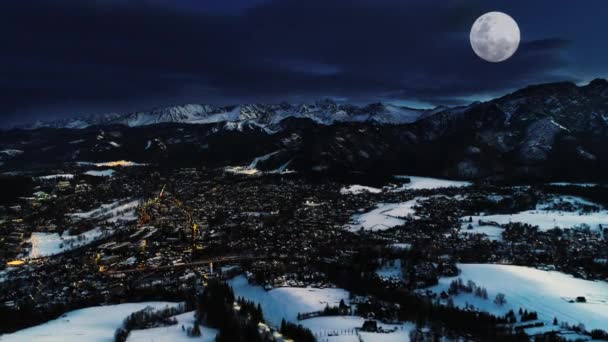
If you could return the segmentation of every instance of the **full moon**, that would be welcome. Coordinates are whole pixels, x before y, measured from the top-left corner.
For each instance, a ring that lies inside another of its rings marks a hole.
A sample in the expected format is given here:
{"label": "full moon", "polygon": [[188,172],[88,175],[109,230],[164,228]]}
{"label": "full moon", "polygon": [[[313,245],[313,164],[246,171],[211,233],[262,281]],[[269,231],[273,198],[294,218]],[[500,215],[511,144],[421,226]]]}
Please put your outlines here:
{"label": "full moon", "polygon": [[477,18],[472,27],[470,33],[470,42],[473,50],[479,57],[489,62],[501,62],[506,60],[512,56],[516,51],[519,45],[520,39],[520,31],[518,26],[514,19],[505,13],[499,12],[489,12]]}

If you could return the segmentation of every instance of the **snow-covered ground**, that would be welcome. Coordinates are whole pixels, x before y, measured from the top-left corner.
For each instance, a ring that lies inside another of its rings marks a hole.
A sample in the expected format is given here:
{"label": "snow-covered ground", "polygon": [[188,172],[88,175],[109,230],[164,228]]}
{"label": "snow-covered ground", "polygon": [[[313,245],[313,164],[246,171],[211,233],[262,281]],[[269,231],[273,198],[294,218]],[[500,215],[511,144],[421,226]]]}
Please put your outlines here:
{"label": "snow-covered ground", "polygon": [[[29,241],[32,246],[28,256],[30,258],[35,258],[54,255],[66,252],[72,249],[87,245],[101,238],[106,237],[112,234],[112,230],[100,228],[98,227],[77,235],[69,235],[65,230],[61,236],[57,233],[33,232]],[[133,200],[129,201],[118,201],[106,204],[102,204],[100,207],[87,212],[67,214],[76,220],[93,219],[100,219],[108,223],[132,221],[137,219],[136,210],[141,201],[139,200]]]}
{"label": "snow-covered ground", "polygon": [[[580,323],[584,324],[587,330],[598,329],[606,329],[608,322],[608,282],[578,279],[560,272],[539,270],[534,268],[508,265],[482,264],[459,264],[458,268],[463,272],[457,277],[441,278],[438,285],[430,288],[436,292],[447,291],[451,281],[460,277],[465,283],[470,279],[478,285],[487,289],[488,299],[484,300],[471,294],[460,294],[452,298],[455,305],[463,307],[468,303],[483,311],[502,316],[512,309],[517,312],[520,307],[530,311],[537,311],[539,319],[550,325],[555,316],[558,321],[576,325]],[[493,300],[498,292],[506,295],[506,304],[502,306],[496,305]],[[585,296],[587,303],[571,303],[577,296]]]}
{"label": "snow-covered ground", "polygon": [[177,320],[179,324],[162,327],[140,330],[132,330],[127,340],[127,341],[132,342],[177,342],[181,341],[186,342],[213,342],[218,332],[216,329],[209,328],[204,326],[200,326],[201,333],[201,337],[198,338],[188,337],[185,331],[182,330],[182,325],[186,329],[193,326],[194,322],[194,311],[174,316]]}
{"label": "snow-covered ground", "polygon": [[297,172],[293,170],[289,170],[287,167],[292,163],[293,159],[288,160],[288,161],[281,165],[277,168],[273,170],[269,171],[269,173],[274,174],[285,174],[293,173]]}
{"label": "snow-covered ground", "polygon": [[[411,176],[395,176],[396,179],[410,178],[410,182],[398,186],[392,185],[387,187],[388,191],[397,192],[409,190],[436,189],[454,187],[464,187],[471,186],[473,183],[466,181],[461,181],[449,180],[425,177]],[[349,194],[358,194],[366,192],[373,193],[381,193],[383,190],[379,188],[364,186],[356,184],[344,187],[339,192],[344,195]]]}
{"label": "snow-covered ground", "polygon": [[479,225],[475,223],[471,223],[472,229],[468,229],[468,221],[462,227],[460,234],[476,234],[485,235],[489,240],[494,241],[499,241],[502,239],[502,235],[503,229],[499,227],[488,225]]}
{"label": "snow-covered ground", "polygon": [[412,248],[412,244],[408,243],[394,243],[390,245],[390,247],[396,250],[409,250]]}
{"label": "snow-covered ground", "polygon": [[247,166],[229,166],[224,168],[225,171],[229,173],[247,175],[258,175],[266,173],[269,174],[280,174],[293,173],[293,171],[287,169],[292,160],[290,160],[281,165],[277,168],[273,170],[268,171],[264,171],[257,169],[258,162],[262,162],[267,160],[273,156],[284,151],[285,150],[279,150],[274,152],[254,158],[251,163]]}
{"label": "snow-covered ground", "polygon": [[235,295],[261,304],[266,320],[271,324],[278,327],[283,318],[294,323],[298,323],[297,314],[322,310],[324,309],[326,305],[337,306],[342,298],[348,305],[348,300],[349,296],[348,292],[342,289],[328,288],[323,289],[313,288],[301,288],[283,287],[274,289],[270,291],[265,291],[262,287],[249,284],[247,280],[244,276],[238,276],[228,281],[229,285],[233,287]]}
{"label": "snow-covered ground", "polygon": [[381,203],[377,205],[377,208],[366,213],[353,215],[351,219],[353,223],[347,225],[346,228],[352,231],[358,231],[362,228],[365,230],[369,230],[373,231],[384,230],[404,224],[405,222],[402,218],[415,215],[415,210],[413,207],[417,205],[418,201],[426,199],[426,197],[418,197],[409,201],[398,203]]}
{"label": "snow-covered ground", "polygon": [[250,175],[256,175],[261,173],[259,170],[255,169],[251,169],[247,167],[237,166],[229,166],[224,168],[225,171],[229,173],[237,174]]}
{"label": "snow-covered ground", "polygon": [[[342,342],[348,341],[359,342],[355,329],[363,326],[364,318],[357,316],[341,316],[319,317],[298,321],[296,314],[323,310],[327,304],[331,306],[337,306],[342,299],[348,304],[349,293],[342,289],[333,289],[293,288],[287,287],[274,289],[267,292],[262,287],[249,284],[244,276],[238,276],[227,282],[233,287],[235,295],[261,304],[267,322],[278,327],[282,319],[301,325],[309,329],[316,335],[319,341]],[[411,322],[399,325],[378,324],[385,329],[395,329],[393,333],[359,333],[365,342],[384,341],[409,341],[409,333],[414,326]],[[337,336],[328,336],[336,333]]]}
{"label": "snow-covered ground", "polygon": [[357,194],[369,192],[370,193],[378,193],[382,192],[382,189],[367,186],[357,185],[349,185],[351,186],[343,187],[340,191],[341,194]]}
{"label": "snow-covered ground", "polygon": [[275,169],[268,171],[264,171],[254,168],[245,167],[241,166],[229,166],[224,168],[224,172],[225,171],[229,173],[246,175],[253,176],[251,175],[272,174],[285,174],[294,173],[294,171],[287,169],[291,161],[291,160]]}
{"label": "snow-covered ground", "polygon": [[[580,211],[571,211],[549,210],[550,206],[554,204],[567,202],[574,205],[581,206],[596,206],[601,209],[601,206],[578,197],[570,196],[555,196],[550,201],[538,204],[535,210],[529,210],[513,214],[482,215],[476,216],[471,216],[472,220],[473,231],[481,231],[486,230],[492,225],[487,225],[488,222],[494,222],[498,224],[506,224],[512,222],[528,223],[534,226],[538,226],[540,230],[549,230],[558,227],[563,229],[576,227],[585,224],[594,229],[598,229],[600,224],[604,226],[608,225],[608,210],[602,209],[596,212],[584,213]],[[461,228],[465,231],[469,224],[469,216],[462,218],[463,223]],[[479,219],[486,223],[485,225],[479,225]]]}
{"label": "snow-covered ground", "polygon": [[401,259],[397,259],[395,260],[391,260],[386,263],[376,270],[376,274],[381,278],[386,279],[402,279],[403,277],[401,265]]}
{"label": "snow-covered ground", "polygon": [[85,172],[84,173],[84,174],[92,176],[101,177],[112,177],[115,172],[115,170],[111,169],[107,169],[105,170],[89,170]]}
{"label": "snow-covered ground", "polygon": [[[0,283],[1,283],[7,280],[10,276],[10,272],[14,270],[16,268],[8,267],[3,270],[0,271]],[[1,341],[1,336],[0,339]]]}
{"label": "snow-covered ground", "polygon": [[550,199],[537,204],[536,209],[539,210],[549,210],[552,206],[560,204],[569,204],[576,208],[580,208],[582,206],[594,206],[602,209],[602,206],[598,204],[588,201],[580,197],[575,196],[563,195],[553,196]]}
{"label": "snow-covered ground", "polygon": [[464,187],[471,186],[473,183],[466,181],[461,181],[441,179],[425,177],[411,176],[399,175],[394,178],[409,178],[410,182],[402,185],[393,191],[411,190],[432,189],[454,187]]}
{"label": "snow-covered ground", "polygon": [[549,185],[556,186],[569,186],[588,187],[592,187],[600,185],[597,183],[578,183],[560,182],[551,182],[553,183],[549,183]]}
{"label": "snow-covered ground", "polygon": [[259,162],[268,160],[268,159],[277,154],[283,151],[284,150],[280,150],[276,151],[254,158],[248,167],[250,169],[256,169]]}
{"label": "snow-covered ground", "polygon": [[71,179],[75,176],[72,174],[54,174],[52,175],[48,175],[37,177],[40,180],[45,180],[64,179]]}
{"label": "snow-covered ground", "polygon": [[360,342],[359,337],[360,335],[363,342],[405,342],[409,341],[409,334],[416,326],[412,323],[407,323],[395,325],[384,324],[378,321],[378,326],[388,331],[393,330],[389,333],[379,333],[357,332],[355,328],[361,328],[365,320],[364,318],[357,316],[333,316],[329,317],[319,317],[303,320],[298,323],[312,331],[316,335],[318,341],[339,342]]}
{"label": "snow-covered ground", "polygon": [[13,157],[24,153],[24,151],[16,149],[3,149],[5,150],[0,150],[0,154],[5,155],[11,157]]}
{"label": "snow-covered ground", "polygon": [[0,336],[0,340],[5,341],[20,341],[29,342],[33,341],[50,342],[78,341],[97,342],[109,342],[114,341],[114,336],[115,330],[121,326],[124,319],[132,313],[143,309],[148,306],[158,309],[162,309],[168,306],[173,307],[179,305],[178,303],[166,302],[143,302],[141,303],[132,303],[93,307],[71,311],[56,319],[37,326],[18,331],[14,333]]}
{"label": "snow-covered ground", "polygon": [[77,235],[68,235],[66,230],[61,236],[57,233],[50,233],[36,232],[32,233],[29,242],[31,243],[32,247],[28,255],[29,258],[36,258],[54,255],[66,252],[73,249],[89,244],[101,238],[110,234],[110,231],[104,230],[100,228],[96,228]]}
{"label": "snow-covered ground", "polygon": [[142,200],[136,199],[137,200],[126,201],[116,201],[111,203],[103,204],[98,208],[85,212],[68,214],[75,219],[98,219],[108,217],[105,221],[111,223],[119,221],[132,221],[137,219],[136,210]]}

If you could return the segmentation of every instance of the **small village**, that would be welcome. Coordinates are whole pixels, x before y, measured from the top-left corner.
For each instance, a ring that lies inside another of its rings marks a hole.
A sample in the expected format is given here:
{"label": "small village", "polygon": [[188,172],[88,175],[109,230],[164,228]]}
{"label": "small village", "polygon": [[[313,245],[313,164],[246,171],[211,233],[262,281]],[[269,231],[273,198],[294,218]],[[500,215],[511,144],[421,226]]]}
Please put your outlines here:
{"label": "small village", "polygon": [[[351,192],[344,191],[345,185],[331,180],[310,181],[293,175],[240,175],[221,170],[183,169],[163,173],[144,167],[124,167],[110,177],[78,175],[78,170],[67,169],[54,177],[36,176],[32,195],[0,208],[2,237],[0,307],[7,312],[27,312],[33,323],[53,317],[57,313],[89,306],[156,299],[178,299],[190,291],[201,291],[212,281],[226,281],[240,275],[266,291],[282,288],[335,289],[345,287],[342,271],[358,266],[371,287],[391,291],[406,288],[420,298],[428,296],[434,300],[447,300],[449,296],[424,290],[438,284],[441,278],[459,276],[458,263],[487,263],[528,266],[547,271],[560,271],[582,279],[608,281],[608,228],[594,229],[588,227],[542,230],[529,224],[474,221],[481,208],[493,208],[497,212],[512,212],[542,201],[548,195],[532,187],[517,189],[487,185],[398,191],[399,185],[390,184],[379,190]],[[299,312],[298,319],[338,314],[357,315],[386,324],[399,322],[401,308],[378,292],[365,293],[365,288],[353,288],[349,303],[319,311]],[[382,203],[409,203],[407,213],[388,226],[366,226],[361,218]],[[492,224],[503,232],[498,238],[476,231],[475,227]],[[382,330],[366,323],[365,329]],[[388,267],[388,276],[382,273]]]}

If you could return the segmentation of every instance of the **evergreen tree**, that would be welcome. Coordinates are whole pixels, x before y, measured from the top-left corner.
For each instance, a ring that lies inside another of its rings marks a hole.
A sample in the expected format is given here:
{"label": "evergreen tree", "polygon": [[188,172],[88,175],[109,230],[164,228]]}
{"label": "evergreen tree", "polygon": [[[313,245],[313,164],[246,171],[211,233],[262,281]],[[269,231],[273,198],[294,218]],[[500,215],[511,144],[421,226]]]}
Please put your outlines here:
{"label": "evergreen tree", "polygon": [[192,328],[191,335],[193,337],[200,337],[201,335],[201,331],[198,323],[196,322],[195,322]]}

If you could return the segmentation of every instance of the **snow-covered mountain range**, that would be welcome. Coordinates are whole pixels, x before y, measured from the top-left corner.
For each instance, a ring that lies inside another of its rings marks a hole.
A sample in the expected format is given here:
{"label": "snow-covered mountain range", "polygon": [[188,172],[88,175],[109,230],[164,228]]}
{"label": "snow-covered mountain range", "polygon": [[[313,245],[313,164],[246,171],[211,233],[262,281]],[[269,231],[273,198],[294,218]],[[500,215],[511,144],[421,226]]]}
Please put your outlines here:
{"label": "snow-covered mountain range", "polygon": [[49,127],[45,129],[25,129],[5,130],[0,137],[0,154],[0,171],[40,164],[82,160],[103,161],[124,159],[153,164],[218,167],[225,166],[248,166],[266,170],[275,170],[287,164],[290,169],[306,172],[421,174],[446,177],[542,180],[608,180],[608,85],[608,81],[599,79],[582,86],[566,82],[530,86],[493,100],[461,107],[420,110],[386,104],[356,106],[324,101],[309,105],[245,105],[226,107],[187,105],[121,115],[115,114],[36,124],[29,128]]}
{"label": "snow-covered mountain range", "polygon": [[234,106],[217,107],[208,105],[192,104],[159,108],[147,111],[120,114],[114,113],[79,117],[50,121],[38,121],[32,124],[22,126],[19,128],[33,129],[45,127],[81,129],[96,125],[103,125],[118,124],[132,127],[163,123],[174,123],[205,124],[223,122],[228,123],[227,128],[241,128],[245,125],[252,125],[260,127],[266,127],[270,130],[284,119],[289,118],[308,118],[319,124],[330,125],[336,122],[365,122],[381,124],[402,124],[414,122],[419,118],[433,113],[438,110],[419,110],[390,104],[378,103],[362,106],[339,104],[331,100],[324,100],[311,104],[301,104],[295,105],[286,103],[273,105],[261,104],[250,104]]}

